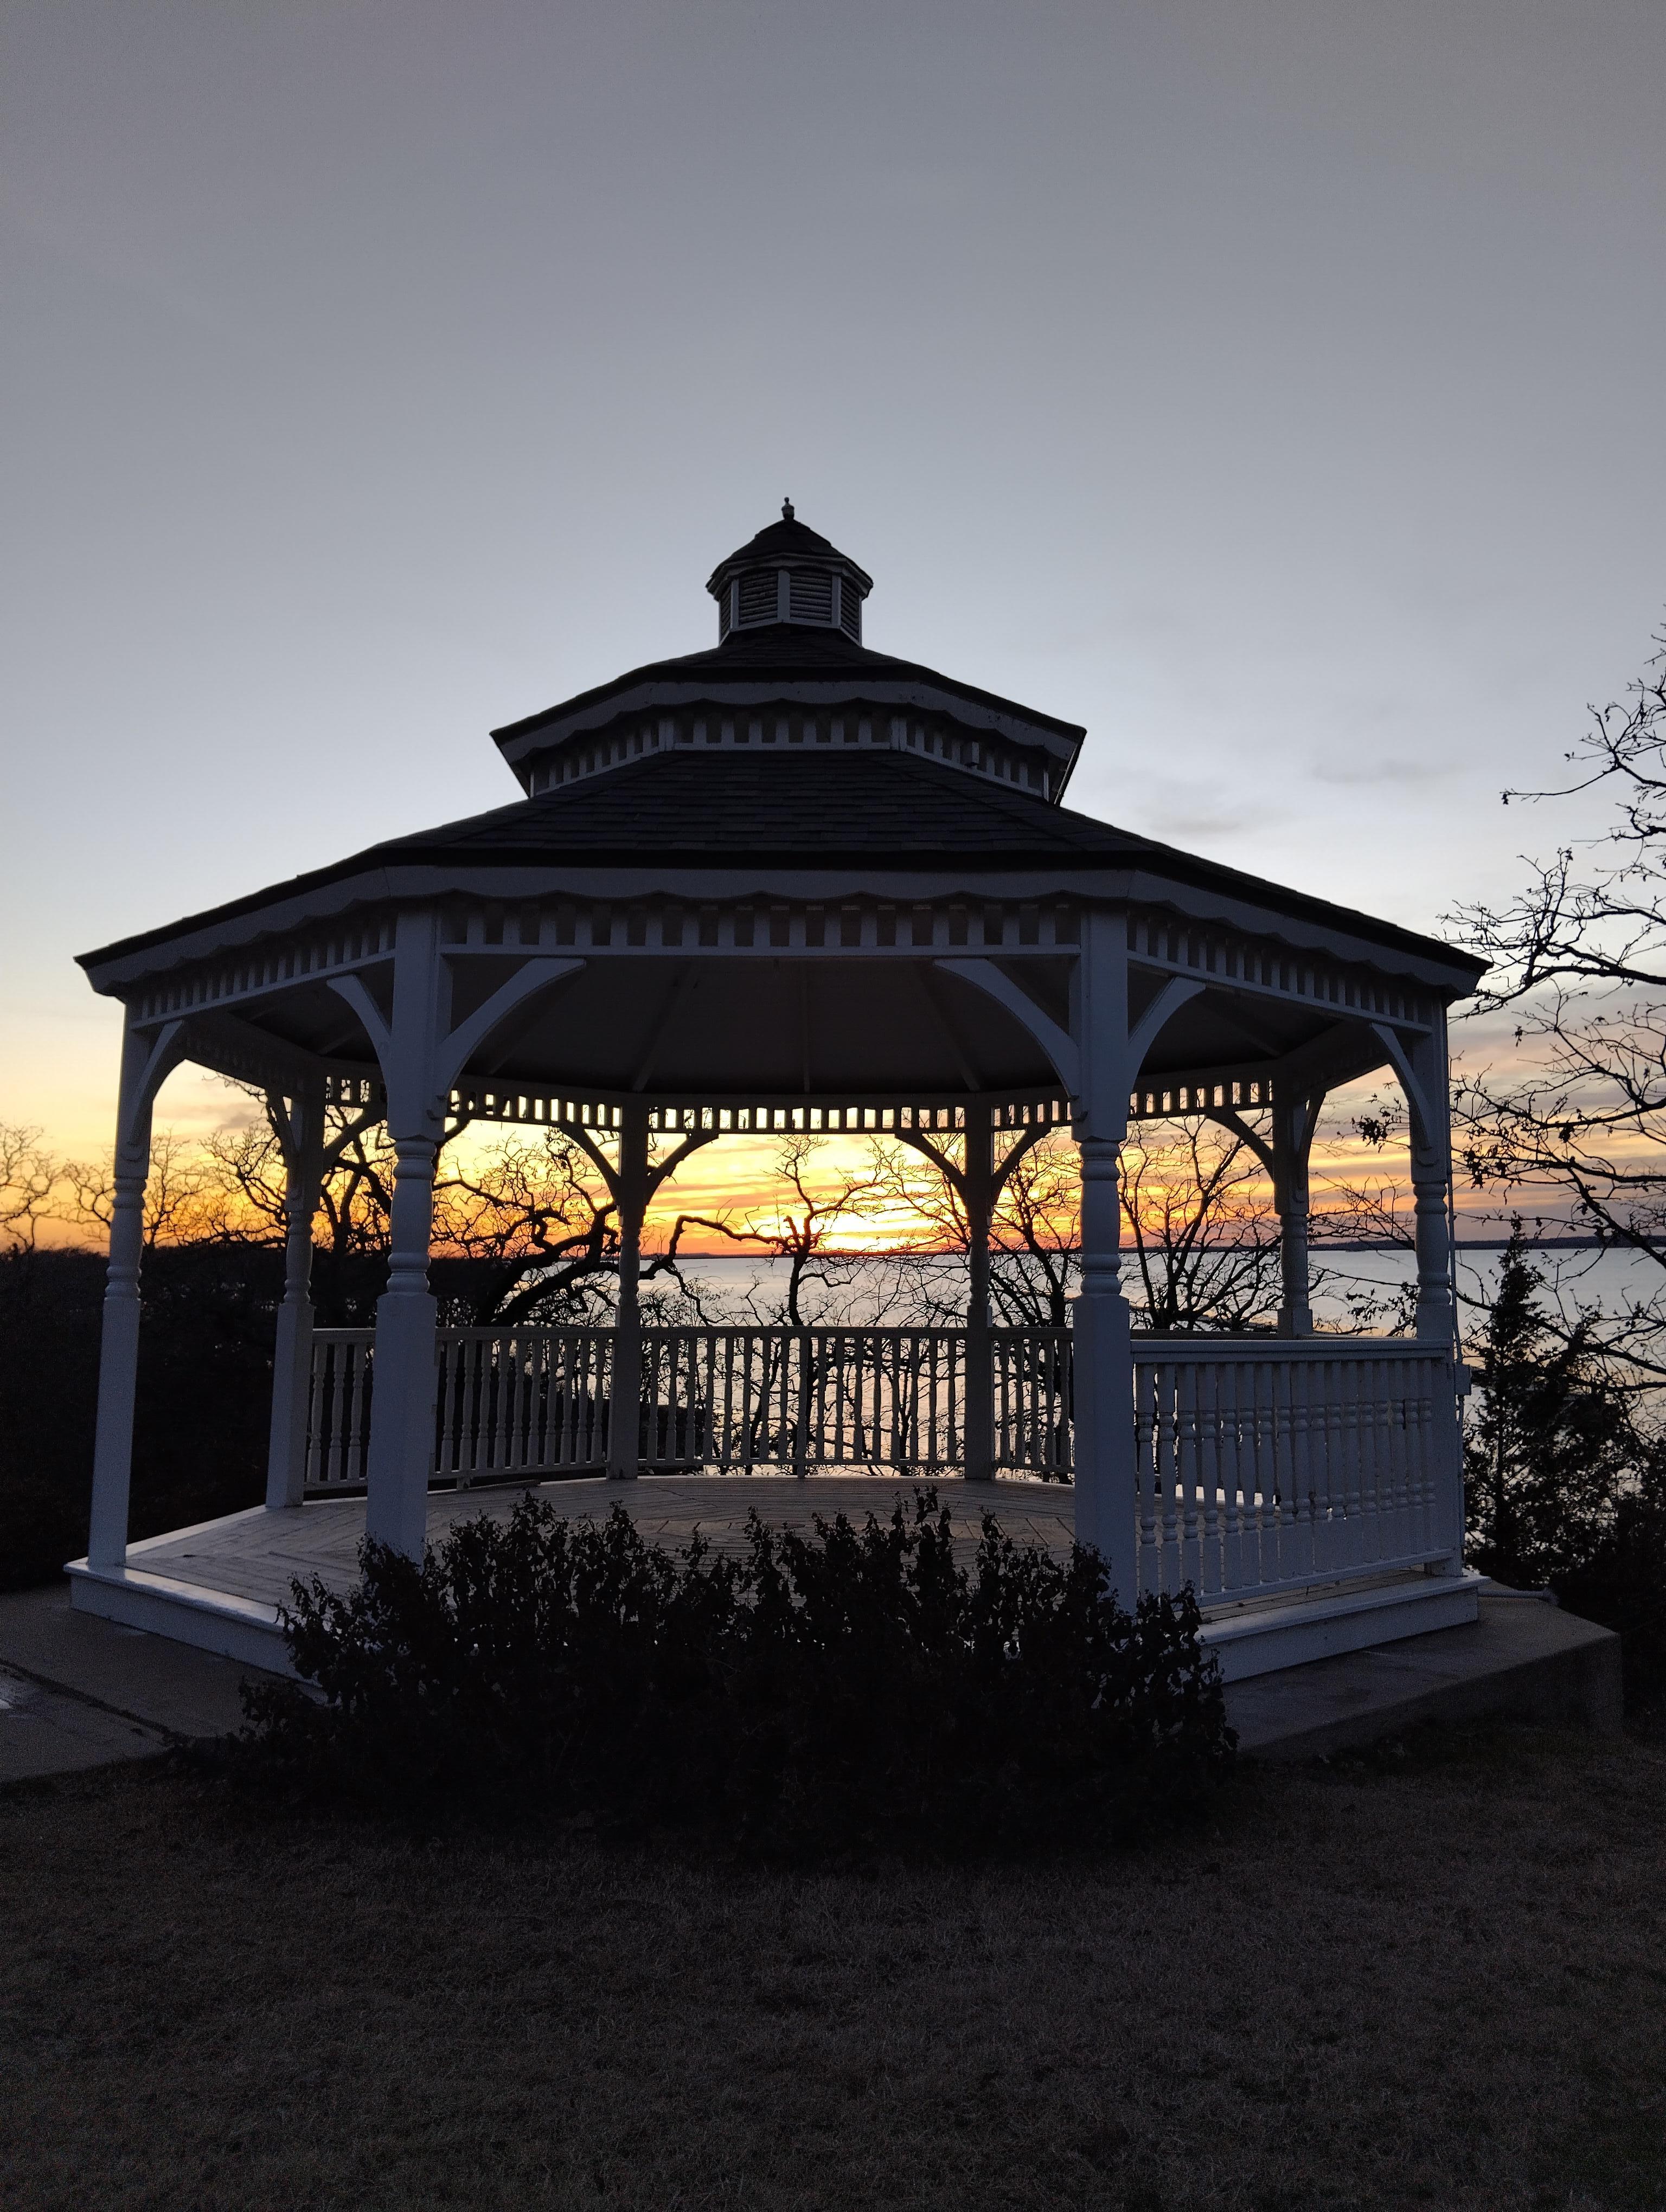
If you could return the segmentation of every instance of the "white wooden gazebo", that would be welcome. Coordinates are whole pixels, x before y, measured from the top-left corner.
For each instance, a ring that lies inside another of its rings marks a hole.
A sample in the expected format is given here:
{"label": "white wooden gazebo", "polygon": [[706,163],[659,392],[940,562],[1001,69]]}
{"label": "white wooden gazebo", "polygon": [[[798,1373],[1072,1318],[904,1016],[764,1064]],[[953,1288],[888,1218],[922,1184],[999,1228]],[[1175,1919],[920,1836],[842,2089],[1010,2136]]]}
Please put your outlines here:
{"label": "white wooden gazebo", "polygon": [[[952,1476],[1011,1509],[1066,1501],[1123,1593],[1195,1584],[1229,1676],[1475,1618],[1475,1578],[1465,1574],[1456,1348],[1450,1270],[1446,1012],[1480,971],[1464,953],[1069,811],[1061,802],[1085,732],[861,643],[867,575],[787,510],[715,571],[716,647],[644,667],[495,733],[522,796],[496,811],[408,837],[82,957],[91,982],[126,1013],[88,1558],[71,1569],[77,1606],[271,1664],[276,1613],[227,1560],[308,1561],[313,1532],[333,1529],[338,1561],[363,1529],[415,1555],[438,1515],[479,1509],[473,1485],[569,1480],[569,1499],[644,1496],[650,1480],[765,1482],[836,1474]],[[151,1100],[182,1060],[264,1086],[289,1135],[289,1255],[275,1355],[270,1485],[264,1509],[129,1548],[128,1490]],[[733,1133],[881,1131],[934,1152],[958,1179],[972,1230],[968,1326],[959,1330],[645,1328],[635,1284],[644,1208],[688,1150]],[[610,1328],[439,1329],[428,1279],[435,1148],[452,1115],[581,1129],[606,1166],[621,1226],[617,1311]],[[1249,1137],[1270,1169],[1284,1238],[1278,1334],[1159,1338],[1134,1334],[1119,1276],[1118,1154],[1131,1119],[1210,1115]],[[1307,1152],[1326,1091],[1377,1068],[1392,1070],[1408,1101],[1416,1203],[1417,1315],[1411,1337],[1315,1334],[1308,1297]],[[307,1293],[322,1121],[329,1102],[381,1104],[396,1164],[389,1276],[373,1331],[314,1329]],[[1068,1125],[1082,1167],[1081,1285],[1067,1332],[990,1327],[986,1229],[1003,1170],[1028,1133]]]}

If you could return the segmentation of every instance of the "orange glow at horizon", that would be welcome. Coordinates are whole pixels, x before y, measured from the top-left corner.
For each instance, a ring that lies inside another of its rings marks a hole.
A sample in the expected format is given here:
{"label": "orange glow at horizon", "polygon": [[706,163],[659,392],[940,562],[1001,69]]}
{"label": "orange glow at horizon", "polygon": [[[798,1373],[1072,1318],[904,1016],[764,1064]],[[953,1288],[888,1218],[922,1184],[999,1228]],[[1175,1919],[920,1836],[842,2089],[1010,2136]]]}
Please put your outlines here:
{"label": "orange glow at horizon", "polygon": [[[663,1254],[680,1218],[685,1223],[678,1249],[690,1259],[768,1258],[770,1239],[802,1212],[801,1202],[776,1171],[783,1139],[779,1134],[728,1133],[693,1151],[650,1203],[644,1226],[644,1251]],[[1311,1165],[1311,1203],[1315,1236],[1322,1240],[1325,1218],[1341,1210],[1349,1191],[1369,1188],[1394,1201],[1401,1224],[1409,1228],[1409,1161],[1403,1133],[1378,1149],[1359,1136],[1352,1121],[1371,1099],[1395,1097],[1379,1074],[1333,1094]],[[818,1249],[843,1255],[951,1251],[952,1244],[896,1193],[868,1190],[849,1212],[831,1214],[819,1227]],[[1191,1186],[1162,1155],[1174,1144],[1180,1124],[1136,1124],[1128,1140],[1130,1164],[1146,1158],[1140,1209],[1144,1227],[1156,1228],[1166,1206],[1187,1207]],[[805,1163],[801,1176],[812,1200],[825,1205],[842,1184],[872,1179],[875,1138],[854,1134],[818,1138]],[[258,1104],[221,1090],[211,1117],[209,1097],[192,1095],[183,1128],[158,1127],[158,1146],[173,1140],[187,1159],[209,1134],[260,1124]],[[442,1156],[461,1169],[480,1164],[507,1146],[538,1146],[541,1132],[504,1125],[478,1125],[458,1136]],[[1460,1181],[1454,1200],[1460,1222],[1495,1228],[1511,1209],[1536,1218],[1530,1197],[1511,1208],[1498,1193],[1466,1188]],[[1062,1156],[1066,1186],[1059,1203],[1042,1212],[1051,1240],[1072,1242],[1074,1157],[1067,1129],[1045,1140]],[[1238,1206],[1271,1212],[1271,1178],[1252,1160],[1233,1193]],[[40,1233],[43,1245],[87,1245],[103,1241],[89,1231],[49,1221]],[[896,1148],[922,1178],[932,1172],[918,1154]],[[1554,1229],[1561,1208],[1552,1206],[1538,1215]]]}

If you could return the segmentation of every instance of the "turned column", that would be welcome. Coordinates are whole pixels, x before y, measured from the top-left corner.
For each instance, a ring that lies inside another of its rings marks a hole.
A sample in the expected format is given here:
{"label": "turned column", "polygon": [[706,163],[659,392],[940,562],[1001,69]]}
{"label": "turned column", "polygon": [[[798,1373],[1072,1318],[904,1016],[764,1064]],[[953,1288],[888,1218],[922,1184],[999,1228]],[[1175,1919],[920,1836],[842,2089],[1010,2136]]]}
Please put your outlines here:
{"label": "turned column", "polygon": [[1100,1552],[1122,1602],[1131,1607],[1138,1597],[1136,1543],[1137,1486],[1131,1316],[1121,1279],[1120,1147],[1126,1135],[1131,1080],[1125,921],[1115,913],[1086,917],[1078,969],[1074,1023],[1082,1062],[1081,1090],[1075,1102],[1075,1131],[1081,1165],[1080,1289],[1073,1304],[1072,1351],[1074,1434],[1075,1529],[1078,1541]]}
{"label": "turned column", "polygon": [[119,1571],[125,1563],[140,1323],[140,1273],[144,1245],[144,1201],[149,1173],[151,1127],[151,1091],[143,1080],[151,1050],[148,1041],[130,1026],[124,1036],[106,1281],[102,1313],[88,1564],[95,1571]]}
{"label": "turned column", "polygon": [[625,1107],[620,1134],[620,1159],[615,1194],[618,1213],[618,1277],[609,1419],[608,1478],[616,1480],[635,1479],[640,1468],[641,1437],[641,1339],[639,1288],[641,1234],[648,1194],[648,1115],[646,1107]]}
{"label": "turned column", "polygon": [[1310,1290],[1310,1158],[1322,1097],[1303,1096],[1292,1099],[1277,1098],[1274,1109],[1272,1163],[1274,1201],[1280,1225],[1281,1299],[1275,1324],[1280,1336],[1300,1338],[1313,1334]]}
{"label": "turned column", "polygon": [[397,926],[392,1021],[376,1042],[382,1060],[387,1099],[387,1128],[394,1155],[388,1279],[376,1309],[368,1474],[367,1534],[416,1560],[423,1557],[426,1535],[427,1497],[435,1443],[436,1304],[428,1282],[435,1160],[443,1131],[444,1094],[440,1086],[439,1056],[441,971],[437,919],[430,911],[401,914]]}
{"label": "turned column", "polygon": [[274,1124],[282,1131],[285,1170],[285,1281],[276,1328],[266,1500],[269,1510],[300,1505],[304,1493],[311,1376],[313,1310],[310,1296],[313,1224],[319,1201],[322,1165],[324,1106],[322,1084],[314,1082],[295,1091],[286,1115],[281,1100],[274,1100]]}
{"label": "turned column", "polygon": [[427,1495],[434,1447],[436,1304],[428,1284],[436,1141],[423,1133],[392,1132],[395,1157],[387,1286],[377,1304],[373,1367],[373,1402],[368,1468],[367,1534],[419,1560],[425,1543]]}
{"label": "turned column", "polygon": [[1411,1128],[1411,1170],[1414,1201],[1414,1233],[1418,1290],[1415,1334],[1419,1340],[1450,1348],[1456,1345],[1456,1315],[1452,1291],[1450,1216],[1451,1176],[1449,1076],[1444,1017],[1432,1032],[1413,1044],[1408,1056],[1415,1083],[1408,1087]]}
{"label": "turned column", "polygon": [[964,1385],[964,1443],[965,1479],[988,1481],[994,1474],[994,1385],[990,1319],[990,1232],[996,1189],[994,1155],[994,1139],[991,1109],[980,1103],[967,1108],[963,1194],[968,1228],[968,1300]]}

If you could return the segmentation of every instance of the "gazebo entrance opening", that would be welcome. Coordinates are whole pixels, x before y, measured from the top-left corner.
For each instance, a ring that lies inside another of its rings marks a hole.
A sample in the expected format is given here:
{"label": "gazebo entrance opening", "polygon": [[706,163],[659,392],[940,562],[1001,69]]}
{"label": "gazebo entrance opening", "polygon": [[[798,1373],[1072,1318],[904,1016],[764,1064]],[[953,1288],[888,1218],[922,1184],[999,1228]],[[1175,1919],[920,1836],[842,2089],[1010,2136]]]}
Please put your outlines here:
{"label": "gazebo entrance opening", "polygon": [[[1067,1328],[994,1326],[989,1314],[989,1225],[1006,1177],[1037,1138],[1068,1127],[1068,1102],[1060,1096],[995,1102],[653,1104],[488,1091],[452,1102],[459,1115],[580,1133],[618,1222],[617,1313],[608,1326],[563,1323],[437,1328],[433,1481],[456,1485],[590,1472],[624,1480],[647,1471],[816,1474],[833,1469],[972,1477],[1020,1473],[1067,1481],[1071,1469]],[[693,1151],[729,1137],[876,1137],[916,1147],[952,1186],[968,1225],[966,1317],[963,1326],[731,1323],[660,1326],[641,1319],[637,1287],[645,1212]],[[368,1483],[375,1330],[310,1327],[307,1420],[289,1431],[289,1459],[274,1472],[274,1503],[337,1493]]]}
{"label": "gazebo entrance opening", "polygon": [[[265,1090],[285,1135],[289,1183],[287,1287],[277,1331],[268,1504],[235,1541],[290,1558],[330,1514],[416,1556],[440,1492],[591,1475],[617,1497],[659,1478],[945,1475],[1067,1499],[1077,1538],[1098,1547],[1123,1595],[1195,1584],[1233,1673],[1474,1617],[1474,1581],[1463,1574],[1458,1365],[1450,1279],[1446,1008],[1474,986],[1477,963],[1434,941],[1162,846],[1061,805],[1083,732],[860,643],[864,572],[789,517],[718,569],[719,647],[641,670],[496,734],[525,796],[496,812],[399,841],[86,957],[94,987],[123,1000],[125,1033],[89,1559],[76,1568],[76,1601],[201,1640],[240,1613],[208,1575],[206,1539],[129,1557],[127,1489],[150,1104],[167,1073],[186,1058]],[[666,1328],[645,1319],[636,1291],[642,1220],[658,1177],[730,1132],[874,1133],[930,1152],[952,1176],[970,1228],[967,1322],[957,1328]],[[436,1152],[455,1118],[583,1131],[605,1166],[620,1230],[618,1306],[609,1328],[441,1328],[429,1278]],[[1275,1334],[1136,1337],[1122,1280],[1119,1158],[1132,1124],[1179,1114],[1220,1121],[1262,1162],[1280,1218],[1283,1285]],[[1409,1336],[1316,1334],[1307,1255],[1308,1154],[1326,1094],[1385,1068],[1408,1098],[1416,1207],[1417,1314]],[[388,1276],[373,1330],[314,1328],[307,1286],[325,1113],[331,1099],[380,1109],[394,1165]],[[1066,1328],[993,1326],[987,1230],[1004,1170],[1038,1133],[1075,1145],[1080,1179],[1079,1282]]]}
{"label": "gazebo entrance opening", "polygon": [[[1064,1097],[906,1105],[842,1103],[653,1105],[486,1091],[453,1100],[454,1109],[498,1121],[581,1128],[608,1165],[620,1229],[618,1314],[613,1325],[436,1326],[430,1486],[439,1490],[580,1476],[885,1474],[1071,1480],[1073,1437],[1069,1328],[994,1325],[988,1314],[988,1229],[1005,1175],[1037,1137],[1069,1127]],[[1284,1335],[1131,1337],[1139,1586],[1237,1602],[1312,1583],[1438,1565],[1450,1559],[1451,1530],[1441,1525],[1440,1412],[1450,1392],[1450,1357],[1425,1340],[1313,1335],[1307,1304],[1305,1215],[1290,1207],[1283,1217]],[[879,1135],[916,1146],[953,1179],[969,1223],[967,1319],[953,1326],[643,1325],[636,1310],[636,1260],[646,1206],[696,1145],[763,1133]],[[374,1386],[374,1328],[315,1328],[298,1300],[292,1355],[306,1369],[306,1415],[276,1436],[270,1495],[273,1506],[363,1492],[368,1481]],[[1213,1113],[1253,1137],[1270,1107],[1261,1083],[1212,1085]],[[1132,1102],[1152,1119],[1195,1095],[1171,1088]]]}

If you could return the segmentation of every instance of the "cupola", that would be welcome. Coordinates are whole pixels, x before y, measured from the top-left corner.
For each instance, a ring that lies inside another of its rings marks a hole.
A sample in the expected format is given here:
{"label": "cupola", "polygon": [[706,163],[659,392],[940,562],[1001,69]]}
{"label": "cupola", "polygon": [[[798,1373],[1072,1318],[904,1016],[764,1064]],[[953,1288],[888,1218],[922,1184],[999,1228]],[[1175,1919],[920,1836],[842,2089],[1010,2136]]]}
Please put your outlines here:
{"label": "cupola", "polygon": [[872,588],[872,579],[831,544],[796,520],[791,500],[783,502],[781,518],[728,557],[713,573],[707,587],[719,605],[720,642],[735,632],[781,624],[836,629],[860,644],[861,638],[861,605]]}

